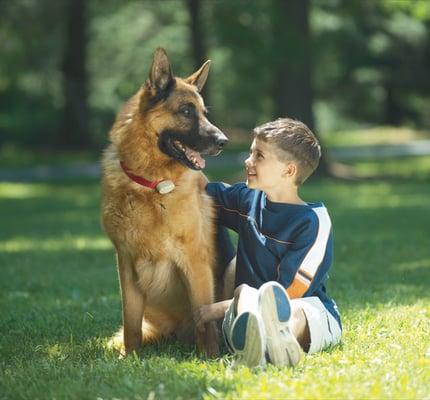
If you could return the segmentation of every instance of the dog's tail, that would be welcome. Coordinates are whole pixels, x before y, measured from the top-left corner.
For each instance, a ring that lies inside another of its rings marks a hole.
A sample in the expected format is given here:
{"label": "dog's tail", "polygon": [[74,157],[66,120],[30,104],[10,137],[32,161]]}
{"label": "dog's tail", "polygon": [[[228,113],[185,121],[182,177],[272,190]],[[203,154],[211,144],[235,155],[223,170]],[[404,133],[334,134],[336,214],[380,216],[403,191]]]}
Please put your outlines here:
{"label": "dog's tail", "polygon": [[[123,328],[122,326],[107,342],[107,349],[113,351],[118,352],[122,355],[125,355],[124,337]],[[155,342],[160,336],[159,331],[151,324],[144,320],[143,319],[142,326],[142,344],[146,344],[148,343]]]}

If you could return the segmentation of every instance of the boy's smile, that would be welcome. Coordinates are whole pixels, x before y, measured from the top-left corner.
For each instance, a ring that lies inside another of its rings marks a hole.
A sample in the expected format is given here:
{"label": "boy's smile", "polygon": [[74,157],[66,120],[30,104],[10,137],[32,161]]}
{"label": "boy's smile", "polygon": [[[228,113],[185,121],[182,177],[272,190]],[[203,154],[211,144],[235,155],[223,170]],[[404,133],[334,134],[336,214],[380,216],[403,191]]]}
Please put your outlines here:
{"label": "boy's smile", "polygon": [[250,149],[250,155],[245,161],[245,165],[247,177],[247,186],[254,189],[259,189],[265,191],[270,191],[270,189],[280,184],[283,179],[283,175],[286,165],[280,161],[273,150],[272,145],[258,139],[254,139]]}
{"label": "boy's smile", "polygon": [[247,176],[246,185],[251,189],[257,189],[265,192],[269,200],[275,202],[282,202],[298,204],[306,204],[298,197],[297,188],[294,179],[297,171],[295,163],[286,161],[284,162],[280,161],[276,153],[276,150],[272,144],[255,138],[252,143],[249,157],[245,160],[246,178]]}

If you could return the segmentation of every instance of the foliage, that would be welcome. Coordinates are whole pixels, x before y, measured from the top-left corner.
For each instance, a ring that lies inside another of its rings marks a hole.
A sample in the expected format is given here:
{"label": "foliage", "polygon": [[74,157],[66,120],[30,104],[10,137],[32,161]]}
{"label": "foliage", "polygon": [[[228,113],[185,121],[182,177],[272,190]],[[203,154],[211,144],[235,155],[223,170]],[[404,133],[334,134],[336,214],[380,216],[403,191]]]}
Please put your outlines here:
{"label": "foliage", "polygon": [[[310,20],[312,35],[313,83],[315,95],[315,109],[318,132],[327,133],[365,124],[404,124],[424,128],[429,128],[428,109],[430,100],[430,83],[427,72],[430,64],[428,1],[359,1],[324,0],[311,2]],[[184,0],[141,1],[87,0],[89,99],[91,114],[90,124],[94,142],[100,146],[105,140],[106,133],[120,104],[138,88],[146,78],[152,54],[157,46],[165,47],[169,52],[175,72],[181,76],[191,74],[194,65],[190,43],[189,15]],[[64,105],[63,80],[61,62],[64,50],[67,0],[53,1],[18,0],[1,2],[0,27],[1,56],[0,61],[0,145],[9,142],[20,145],[52,147],[61,131],[61,113]],[[208,55],[213,61],[210,83],[211,118],[221,125],[248,129],[265,120],[275,117],[274,91],[277,85],[275,69],[280,68],[281,56],[287,51],[293,57],[302,47],[302,38],[286,42],[282,32],[275,31],[283,17],[278,0],[200,1]]]}
{"label": "foliage", "polygon": [[[323,111],[321,130],[344,129],[348,118],[354,121],[364,121],[368,124],[382,123],[392,125],[403,123],[418,126],[428,126],[427,113],[423,112],[428,105],[430,82],[427,77],[426,66],[430,60],[428,26],[428,20],[416,18],[416,13],[420,14],[424,1],[411,2],[395,1],[386,1],[378,2],[353,0],[348,2],[334,1],[322,2],[320,7],[315,9],[312,22],[315,34],[315,51],[319,66],[315,70],[315,84],[321,113]],[[338,115],[341,119],[336,121]]]}

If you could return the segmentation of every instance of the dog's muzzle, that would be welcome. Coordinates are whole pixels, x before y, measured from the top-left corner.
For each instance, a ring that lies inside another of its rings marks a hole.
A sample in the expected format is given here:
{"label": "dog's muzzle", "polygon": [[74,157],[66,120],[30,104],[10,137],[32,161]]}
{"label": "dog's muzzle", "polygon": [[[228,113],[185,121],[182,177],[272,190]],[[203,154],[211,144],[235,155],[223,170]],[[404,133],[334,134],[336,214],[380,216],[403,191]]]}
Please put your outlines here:
{"label": "dog's muzzle", "polygon": [[186,135],[169,131],[161,133],[159,140],[159,147],[161,151],[190,169],[196,170],[200,170],[204,169],[206,163],[202,155],[218,155],[228,141],[227,137],[215,127],[216,131],[212,129],[198,134],[200,135]]}

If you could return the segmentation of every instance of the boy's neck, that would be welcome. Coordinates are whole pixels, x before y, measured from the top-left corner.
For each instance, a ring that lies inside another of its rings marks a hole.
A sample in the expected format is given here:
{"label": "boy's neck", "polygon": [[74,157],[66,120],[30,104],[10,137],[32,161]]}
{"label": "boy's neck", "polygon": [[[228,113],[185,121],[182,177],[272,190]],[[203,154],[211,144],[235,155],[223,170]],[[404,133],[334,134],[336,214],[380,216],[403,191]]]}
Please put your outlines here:
{"label": "boy's neck", "polygon": [[300,198],[298,192],[298,187],[294,186],[288,186],[290,187],[275,188],[269,191],[265,191],[267,197],[269,201],[279,203],[286,203],[291,204],[306,205],[307,203]]}

